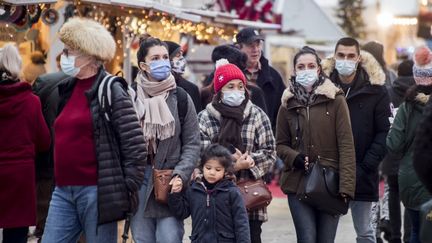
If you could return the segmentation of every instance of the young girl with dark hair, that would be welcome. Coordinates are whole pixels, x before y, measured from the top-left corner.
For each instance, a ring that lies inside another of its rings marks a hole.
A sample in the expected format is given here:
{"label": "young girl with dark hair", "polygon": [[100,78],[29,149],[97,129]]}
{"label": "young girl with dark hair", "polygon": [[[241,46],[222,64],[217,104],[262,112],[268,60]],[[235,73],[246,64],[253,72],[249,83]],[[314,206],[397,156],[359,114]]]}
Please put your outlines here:
{"label": "young girl with dark hair", "polygon": [[201,174],[197,176],[191,186],[185,191],[181,193],[181,182],[175,181],[173,184],[172,192],[169,196],[169,205],[171,212],[179,218],[183,220],[191,215],[192,219],[192,234],[190,238],[192,242],[218,242],[249,243],[250,241],[248,218],[242,197],[238,188],[233,182],[233,158],[229,151],[224,147],[218,144],[211,144],[205,151],[203,155],[199,166]]}

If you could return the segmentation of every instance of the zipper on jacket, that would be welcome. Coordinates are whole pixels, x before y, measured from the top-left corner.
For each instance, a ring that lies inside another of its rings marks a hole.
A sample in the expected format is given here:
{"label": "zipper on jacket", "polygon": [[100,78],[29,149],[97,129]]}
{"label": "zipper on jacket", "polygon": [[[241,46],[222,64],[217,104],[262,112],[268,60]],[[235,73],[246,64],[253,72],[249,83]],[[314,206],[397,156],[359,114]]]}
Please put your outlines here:
{"label": "zipper on jacket", "polygon": [[345,96],[345,98],[347,98],[350,92],[351,88],[352,87],[349,87]]}
{"label": "zipper on jacket", "polygon": [[208,208],[210,205],[210,197],[208,192],[206,191],[207,196],[206,201],[207,204],[206,204]]}

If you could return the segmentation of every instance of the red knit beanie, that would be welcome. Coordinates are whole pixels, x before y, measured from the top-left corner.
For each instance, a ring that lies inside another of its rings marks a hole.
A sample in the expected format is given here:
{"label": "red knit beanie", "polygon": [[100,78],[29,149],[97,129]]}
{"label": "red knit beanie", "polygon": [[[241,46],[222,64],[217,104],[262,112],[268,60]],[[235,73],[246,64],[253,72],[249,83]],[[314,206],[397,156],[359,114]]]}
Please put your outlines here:
{"label": "red knit beanie", "polygon": [[232,64],[229,63],[227,59],[219,59],[216,63],[216,69],[215,71],[213,80],[215,93],[218,93],[222,88],[224,86],[229,82],[235,79],[238,79],[242,81],[245,86],[246,86],[246,79],[243,73],[236,65]]}

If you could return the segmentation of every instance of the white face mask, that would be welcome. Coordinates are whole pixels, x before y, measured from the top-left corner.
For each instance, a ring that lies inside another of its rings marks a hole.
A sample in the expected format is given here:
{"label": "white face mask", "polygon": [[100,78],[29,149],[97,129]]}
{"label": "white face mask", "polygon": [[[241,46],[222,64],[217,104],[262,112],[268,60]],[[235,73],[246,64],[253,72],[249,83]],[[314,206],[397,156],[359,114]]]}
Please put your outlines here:
{"label": "white face mask", "polygon": [[71,56],[73,55],[65,56],[63,53],[61,56],[60,62],[61,70],[67,75],[72,77],[76,77],[80,71],[80,69],[79,67],[75,67],[75,64],[76,56]]}
{"label": "white face mask", "polygon": [[186,59],[183,57],[179,57],[181,58],[173,58],[172,63],[172,71],[177,72],[175,73],[183,74],[185,72],[186,64]]}
{"label": "white face mask", "polygon": [[336,59],[336,62],[335,67],[339,74],[343,76],[349,76],[354,73],[355,69],[356,71],[357,61],[349,60],[343,60]]}
{"label": "white face mask", "polygon": [[308,70],[305,70],[296,72],[296,79],[295,77],[296,82],[303,86],[303,87],[308,88],[312,87],[313,84],[318,80],[318,76],[317,69],[312,69]]}
{"label": "white face mask", "polygon": [[245,98],[245,91],[222,91],[223,94],[222,101],[224,104],[229,106],[234,107],[241,105]]}

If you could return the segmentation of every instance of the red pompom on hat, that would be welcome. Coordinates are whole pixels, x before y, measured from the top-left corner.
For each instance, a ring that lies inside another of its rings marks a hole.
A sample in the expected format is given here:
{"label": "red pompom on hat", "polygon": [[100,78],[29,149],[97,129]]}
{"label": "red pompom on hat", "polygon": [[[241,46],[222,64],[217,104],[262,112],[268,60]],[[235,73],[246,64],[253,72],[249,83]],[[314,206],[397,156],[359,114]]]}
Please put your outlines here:
{"label": "red pompom on hat", "polygon": [[229,82],[235,79],[238,79],[242,81],[245,86],[247,84],[246,79],[244,74],[243,73],[236,65],[229,63],[227,59],[219,59],[216,63],[216,69],[215,71],[213,80],[215,93],[218,93],[222,88],[224,86]]}
{"label": "red pompom on hat", "polygon": [[414,59],[416,66],[424,66],[432,62],[432,55],[428,47],[424,46],[421,46],[415,50],[414,57]]}
{"label": "red pompom on hat", "polygon": [[414,53],[414,59],[413,74],[415,81],[417,85],[429,86],[432,85],[432,53],[429,48],[425,46],[421,46],[416,49]]}

